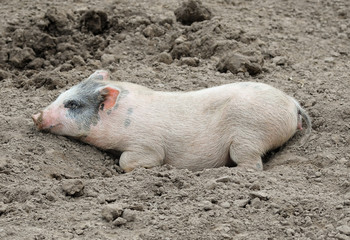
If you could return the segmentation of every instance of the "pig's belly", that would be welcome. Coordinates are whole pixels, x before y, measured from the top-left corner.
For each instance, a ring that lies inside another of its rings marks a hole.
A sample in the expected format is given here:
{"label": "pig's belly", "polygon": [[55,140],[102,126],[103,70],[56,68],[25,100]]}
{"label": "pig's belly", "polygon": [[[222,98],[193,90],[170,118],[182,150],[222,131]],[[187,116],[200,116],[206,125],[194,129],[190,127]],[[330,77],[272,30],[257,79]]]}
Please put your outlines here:
{"label": "pig's belly", "polygon": [[208,145],[204,146],[204,145],[199,149],[195,149],[190,147],[185,147],[177,151],[174,149],[170,149],[166,153],[165,163],[176,167],[177,168],[184,168],[195,171],[204,169],[208,168],[212,168],[229,165],[228,164],[230,160],[229,155],[229,146],[219,148]]}

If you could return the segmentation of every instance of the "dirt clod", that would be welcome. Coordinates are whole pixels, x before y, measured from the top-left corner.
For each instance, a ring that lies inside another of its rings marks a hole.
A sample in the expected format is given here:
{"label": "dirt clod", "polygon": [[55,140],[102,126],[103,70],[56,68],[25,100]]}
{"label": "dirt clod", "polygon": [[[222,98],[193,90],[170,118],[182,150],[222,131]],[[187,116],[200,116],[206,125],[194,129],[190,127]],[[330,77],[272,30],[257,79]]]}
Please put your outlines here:
{"label": "dirt clod", "polygon": [[188,0],[187,2],[183,2],[181,6],[174,11],[175,17],[176,15],[176,20],[180,22],[185,25],[190,25],[194,22],[197,22],[211,19],[212,15],[211,11],[206,7],[204,6],[200,0]]}
{"label": "dirt clod", "polygon": [[84,190],[85,185],[84,184],[81,180],[77,179],[73,179],[71,180],[64,180],[62,184],[62,189],[63,191],[67,196],[78,197],[84,194]]}
{"label": "dirt clod", "polygon": [[158,57],[158,61],[163,63],[170,64],[173,62],[172,56],[168,53],[167,52],[163,52],[159,54]]}
{"label": "dirt clod", "polygon": [[114,203],[115,204],[109,204],[103,207],[102,212],[102,216],[105,220],[109,222],[113,221],[118,218],[122,216],[123,212],[123,208],[122,205]]}
{"label": "dirt clod", "polygon": [[247,72],[251,75],[253,76],[258,74],[262,72],[262,63],[263,63],[261,59],[255,57],[251,57],[243,55],[236,53],[228,55],[224,56],[226,57],[221,58],[216,67],[219,72],[225,72],[229,71],[234,74],[240,73],[240,72],[244,73]]}
{"label": "dirt clod", "polygon": [[104,32],[108,27],[108,17],[107,13],[103,11],[99,11],[91,10],[92,11],[87,11],[82,17],[80,22],[82,31],[88,31],[93,33],[94,34],[100,34]]}
{"label": "dirt clod", "polygon": [[19,68],[23,68],[31,61],[35,58],[35,53],[33,50],[33,49],[26,47],[22,49],[17,47],[13,49],[12,50],[9,55],[9,62],[15,66]]}

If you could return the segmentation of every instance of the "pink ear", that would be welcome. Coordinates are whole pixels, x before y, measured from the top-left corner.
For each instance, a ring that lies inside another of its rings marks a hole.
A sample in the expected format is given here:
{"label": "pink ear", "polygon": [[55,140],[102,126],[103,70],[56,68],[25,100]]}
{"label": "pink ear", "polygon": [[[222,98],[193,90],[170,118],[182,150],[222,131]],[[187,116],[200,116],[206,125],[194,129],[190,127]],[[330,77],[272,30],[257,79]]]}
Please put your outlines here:
{"label": "pink ear", "polygon": [[101,90],[101,94],[103,98],[103,102],[101,103],[100,108],[102,110],[108,110],[114,107],[115,103],[116,105],[117,98],[120,92],[119,90],[111,87],[105,87],[105,88]]}
{"label": "pink ear", "polygon": [[108,71],[104,70],[98,70],[96,71],[88,78],[100,80],[104,81],[109,80],[109,78],[110,76]]}

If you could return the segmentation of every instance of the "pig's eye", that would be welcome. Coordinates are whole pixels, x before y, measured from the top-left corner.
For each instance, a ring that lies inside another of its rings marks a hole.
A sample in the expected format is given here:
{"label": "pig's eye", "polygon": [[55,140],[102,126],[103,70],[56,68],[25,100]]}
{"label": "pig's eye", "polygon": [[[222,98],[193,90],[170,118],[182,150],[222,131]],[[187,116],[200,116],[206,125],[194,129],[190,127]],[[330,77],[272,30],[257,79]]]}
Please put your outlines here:
{"label": "pig's eye", "polygon": [[81,107],[81,103],[80,105],[77,101],[73,100],[68,101],[67,103],[65,103],[64,107],[66,108],[73,109],[71,110],[77,109]]}

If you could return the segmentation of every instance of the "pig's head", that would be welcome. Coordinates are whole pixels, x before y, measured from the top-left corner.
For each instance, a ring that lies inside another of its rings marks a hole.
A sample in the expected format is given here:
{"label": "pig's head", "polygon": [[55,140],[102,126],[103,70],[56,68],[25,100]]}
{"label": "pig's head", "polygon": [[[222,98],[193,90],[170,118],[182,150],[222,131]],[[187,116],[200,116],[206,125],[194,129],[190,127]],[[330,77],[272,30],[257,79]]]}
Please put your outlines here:
{"label": "pig's head", "polygon": [[91,127],[97,124],[100,118],[101,113],[107,113],[113,109],[117,102],[120,91],[122,91],[114,86],[108,85],[108,82],[103,81],[108,80],[109,76],[108,72],[103,70],[98,70],[87,79],[64,92],[52,103],[42,111],[32,116],[32,118],[39,130],[45,130],[55,134],[80,138],[89,136]]}

